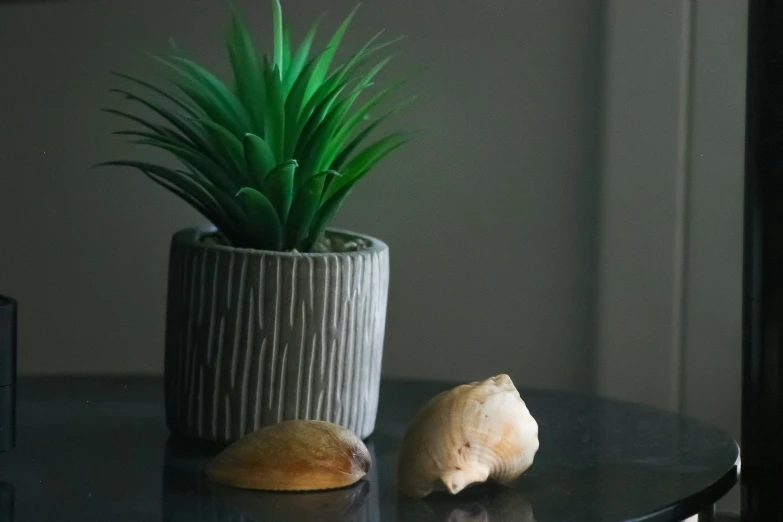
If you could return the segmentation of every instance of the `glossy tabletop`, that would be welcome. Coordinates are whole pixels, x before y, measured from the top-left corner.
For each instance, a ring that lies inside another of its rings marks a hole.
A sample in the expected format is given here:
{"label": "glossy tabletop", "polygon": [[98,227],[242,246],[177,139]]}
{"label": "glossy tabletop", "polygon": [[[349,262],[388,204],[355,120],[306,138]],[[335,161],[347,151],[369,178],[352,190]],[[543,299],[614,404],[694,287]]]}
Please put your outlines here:
{"label": "glossy tabletop", "polygon": [[[724,495],[736,482],[739,453],[736,443],[722,432],[700,423],[648,407],[569,394],[521,390],[521,394],[539,424],[541,447],[531,470],[507,487],[487,485],[470,488],[456,497],[436,493],[421,501],[399,498],[395,487],[396,451],[400,438],[418,407],[447,385],[402,381],[384,381],[376,431],[367,442],[375,463],[367,478],[352,487],[336,491],[306,494],[277,494],[236,490],[210,485],[201,474],[204,463],[217,449],[170,438],[164,423],[161,379],[117,377],[111,378],[30,378],[19,383],[17,448],[0,458],[0,521],[169,521],[186,522],[251,521],[383,521],[579,522],[637,520],[680,520],[703,510]],[[8,514],[11,501],[16,515]]]}

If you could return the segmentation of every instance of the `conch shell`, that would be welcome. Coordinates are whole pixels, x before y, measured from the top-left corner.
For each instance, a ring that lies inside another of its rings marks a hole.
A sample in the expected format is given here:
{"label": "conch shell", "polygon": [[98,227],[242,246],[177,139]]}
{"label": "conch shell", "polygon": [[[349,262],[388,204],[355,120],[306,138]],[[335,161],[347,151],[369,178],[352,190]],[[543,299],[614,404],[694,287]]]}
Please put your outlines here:
{"label": "conch shell", "polygon": [[308,491],[340,488],[356,483],[370,470],[371,458],[368,450],[362,441],[351,431],[330,422],[305,420],[291,420],[268,426],[245,436],[218,454],[206,467],[206,475],[212,481],[223,485],[240,488],[276,491]]}
{"label": "conch shell", "polygon": [[500,375],[484,381],[459,386],[434,397],[420,410],[403,438],[398,467],[398,486],[401,493],[414,498],[424,497],[431,493],[438,479],[454,495],[471,484],[485,482],[490,478],[503,484],[514,480],[532,465],[535,454],[539,447],[537,424],[508,376]]}

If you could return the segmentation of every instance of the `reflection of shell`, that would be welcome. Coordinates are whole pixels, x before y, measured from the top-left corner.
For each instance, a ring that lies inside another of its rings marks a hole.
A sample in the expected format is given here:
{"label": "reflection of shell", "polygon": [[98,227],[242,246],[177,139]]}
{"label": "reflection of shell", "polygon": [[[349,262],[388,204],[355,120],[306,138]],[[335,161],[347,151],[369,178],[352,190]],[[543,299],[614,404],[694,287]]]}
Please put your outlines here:
{"label": "reflection of shell", "polygon": [[227,506],[226,514],[232,512],[241,513],[241,520],[254,520],[266,522],[343,522],[367,520],[368,498],[372,486],[366,481],[362,481],[352,487],[333,490],[294,494],[290,493],[249,491],[213,485],[212,494],[223,502]]}
{"label": "reflection of shell", "polygon": [[238,488],[285,491],[298,491],[340,488],[355,483],[369,471],[371,461],[369,453],[363,442],[352,432],[335,424],[322,421],[295,420],[283,422],[263,428],[244,437],[227,448],[213,459],[206,467],[207,477],[213,482]]}
{"label": "reflection of shell", "polygon": [[439,478],[452,494],[456,494],[470,484],[483,482],[490,479],[505,483],[515,479],[531,466],[539,446],[537,425],[508,375],[500,375],[487,380],[460,386],[436,396],[420,410],[404,437],[399,460],[398,483],[401,493],[415,498],[424,497],[432,491],[435,483]]}
{"label": "reflection of shell", "polygon": [[532,506],[521,491],[491,483],[472,487],[455,497],[445,492],[434,493],[425,499],[401,499],[398,503],[397,520],[425,520],[435,522],[536,522]]}
{"label": "reflection of shell", "polygon": [[531,505],[518,493],[511,491],[505,491],[496,498],[489,500],[470,503],[453,508],[446,516],[437,518],[445,522],[536,522]]}

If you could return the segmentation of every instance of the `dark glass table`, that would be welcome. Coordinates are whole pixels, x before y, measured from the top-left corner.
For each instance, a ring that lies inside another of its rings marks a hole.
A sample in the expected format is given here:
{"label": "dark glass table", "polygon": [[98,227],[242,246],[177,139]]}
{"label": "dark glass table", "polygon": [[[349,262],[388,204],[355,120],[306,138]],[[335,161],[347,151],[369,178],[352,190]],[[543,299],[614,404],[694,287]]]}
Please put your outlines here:
{"label": "dark glass table", "polygon": [[[368,442],[375,464],[366,480],[343,490],[306,494],[279,494],[234,490],[209,484],[202,475],[202,466],[217,448],[171,438],[164,425],[161,379],[136,377],[66,378],[23,378],[19,385],[17,449],[0,456],[0,521],[157,521],[196,522],[239,521],[287,522],[310,521],[461,521],[578,522],[636,520],[655,521],[680,520],[708,509],[736,483],[740,450],[730,437],[707,425],[644,406],[563,393],[522,391],[522,395],[540,426],[541,448],[531,469],[508,487],[486,485],[473,487],[456,497],[437,494],[420,501],[399,498],[395,488],[396,448],[410,418],[428,398],[450,385],[391,380],[383,382],[377,429]],[[15,518],[9,514],[11,501],[15,504]]]}

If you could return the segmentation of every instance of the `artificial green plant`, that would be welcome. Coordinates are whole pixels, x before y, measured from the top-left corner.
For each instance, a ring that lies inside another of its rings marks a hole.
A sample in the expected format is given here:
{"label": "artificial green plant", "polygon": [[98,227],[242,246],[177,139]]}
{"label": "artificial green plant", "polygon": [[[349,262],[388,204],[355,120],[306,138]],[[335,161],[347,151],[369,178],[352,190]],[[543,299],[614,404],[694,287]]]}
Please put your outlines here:
{"label": "artificial green plant", "polygon": [[411,132],[393,132],[366,146],[367,138],[382,122],[402,109],[412,98],[401,100],[375,114],[405,86],[402,78],[359,99],[374,86],[373,80],[391,58],[372,59],[396,40],[381,41],[382,30],[342,64],[332,66],[340,43],[357,9],[346,18],[322,50],[314,50],[314,41],[320,20],[314,24],[295,50],[278,0],[273,0],[274,40],[272,56],[259,54],[240,15],[233,9],[226,41],[233,74],[233,89],[196,62],[174,49],[169,55],[155,57],[171,74],[172,85],[161,87],[129,75],[114,73],[143,91],[145,95],[126,89],[112,89],[156,116],[155,120],[114,108],[104,109],[138,124],[139,128],[115,132],[132,138],[133,143],[152,146],[173,154],[183,165],[179,169],[141,161],[113,161],[105,164],[134,167],[187,202],[209,219],[230,243],[237,247],[306,252],[312,250],[330,220],[358,180],[368,173],[379,161],[411,138]]}

